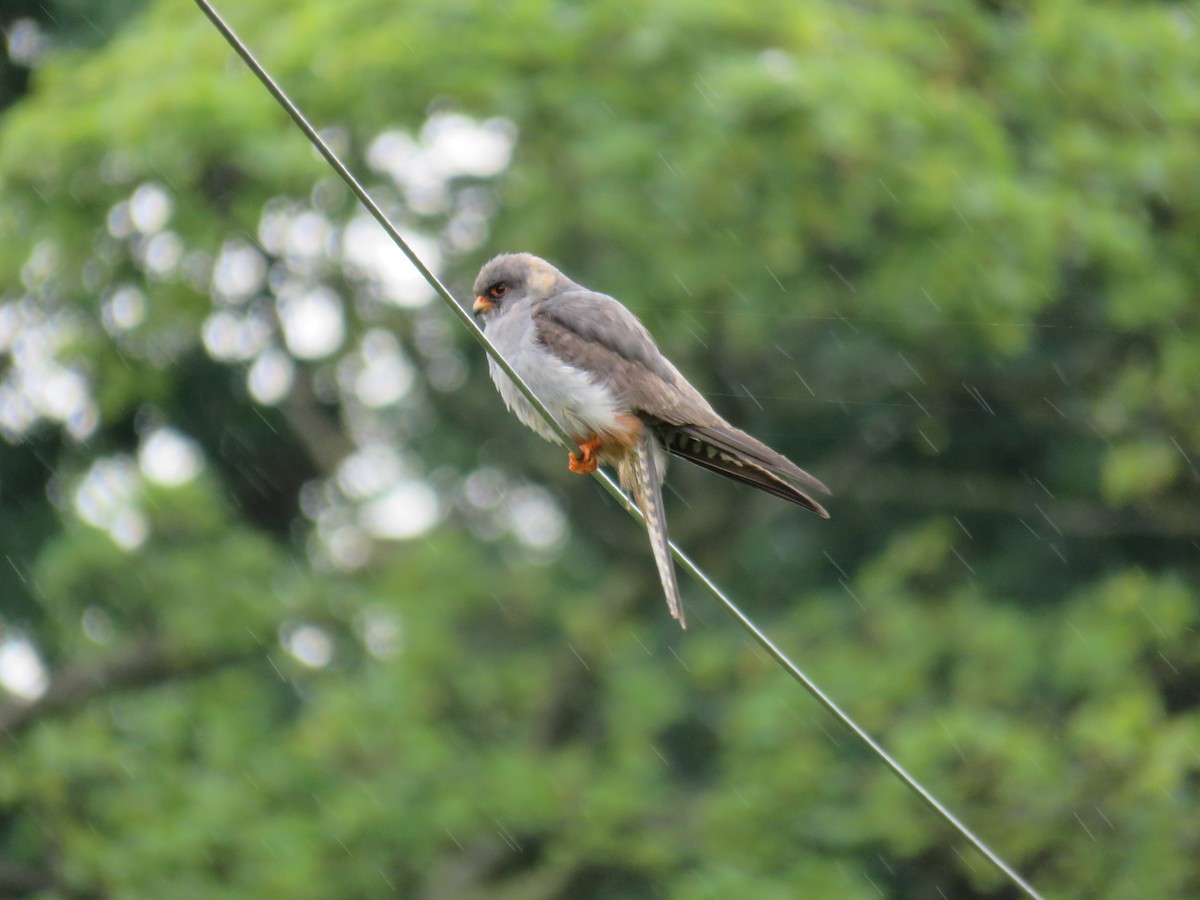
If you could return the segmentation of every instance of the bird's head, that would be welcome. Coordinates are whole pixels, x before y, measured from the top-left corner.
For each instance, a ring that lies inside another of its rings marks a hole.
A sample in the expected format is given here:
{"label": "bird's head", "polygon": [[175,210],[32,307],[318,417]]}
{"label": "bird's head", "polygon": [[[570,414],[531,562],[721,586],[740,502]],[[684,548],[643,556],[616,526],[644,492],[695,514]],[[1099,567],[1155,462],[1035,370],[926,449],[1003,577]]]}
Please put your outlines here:
{"label": "bird's head", "polygon": [[525,300],[539,301],[546,298],[557,286],[569,284],[569,280],[551,264],[540,258],[527,253],[501,254],[484,265],[475,281],[473,291],[475,295],[472,313],[485,319],[500,315]]}

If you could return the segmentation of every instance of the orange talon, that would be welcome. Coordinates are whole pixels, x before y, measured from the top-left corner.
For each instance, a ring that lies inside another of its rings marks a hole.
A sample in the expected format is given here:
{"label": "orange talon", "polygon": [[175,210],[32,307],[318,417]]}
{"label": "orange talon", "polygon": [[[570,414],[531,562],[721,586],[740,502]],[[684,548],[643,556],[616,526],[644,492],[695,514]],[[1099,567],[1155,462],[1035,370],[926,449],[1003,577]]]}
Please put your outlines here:
{"label": "orange talon", "polygon": [[592,474],[599,468],[599,459],[595,452],[600,446],[602,442],[598,436],[578,445],[581,456],[577,457],[574,453],[569,453],[569,471],[580,474]]}

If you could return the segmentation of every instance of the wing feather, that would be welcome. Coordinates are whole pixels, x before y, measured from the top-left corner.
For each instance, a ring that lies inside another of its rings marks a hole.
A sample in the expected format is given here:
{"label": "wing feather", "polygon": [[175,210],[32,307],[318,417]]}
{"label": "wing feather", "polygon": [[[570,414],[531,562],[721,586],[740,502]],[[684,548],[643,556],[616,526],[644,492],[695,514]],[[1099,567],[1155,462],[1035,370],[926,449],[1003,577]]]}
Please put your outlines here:
{"label": "wing feather", "polygon": [[630,412],[640,417],[673,454],[729,478],[798,504],[828,519],[826,509],[792,481],[818,492],[830,493],[822,482],[771,448],[725,421],[659,350],[651,335],[634,315],[614,298],[581,289],[560,294],[536,307],[532,315],[538,340],[563,363],[589,373],[597,382],[606,386]]}
{"label": "wing feather", "polygon": [[[758,462],[748,456],[729,452],[713,442],[690,436],[687,429],[664,429],[665,445],[670,453],[730,479],[789,501],[810,510],[823,518],[829,518],[829,514],[822,505],[803,490],[790,483],[766,465]],[[827,491],[821,483],[814,478],[807,476],[820,488]],[[804,472],[789,462],[789,469]]]}
{"label": "wing feather", "polygon": [[[688,424],[665,430],[665,437],[675,434],[689,440],[677,442],[681,445],[698,443],[716,448],[741,460],[753,463],[777,475],[796,480],[822,493],[830,494],[830,490],[819,479],[802,469],[786,457],[746,433],[727,424],[713,426]],[[674,442],[667,440],[669,449]]]}
{"label": "wing feather", "polygon": [[719,415],[662,354],[649,333],[636,317],[616,300],[605,295],[581,290],[556,296],[552,302],[539,305],[532,314],[538,340],[564,363],[587,372],[607,387],[633,412],[647,419],[676,424],[724,424]]}

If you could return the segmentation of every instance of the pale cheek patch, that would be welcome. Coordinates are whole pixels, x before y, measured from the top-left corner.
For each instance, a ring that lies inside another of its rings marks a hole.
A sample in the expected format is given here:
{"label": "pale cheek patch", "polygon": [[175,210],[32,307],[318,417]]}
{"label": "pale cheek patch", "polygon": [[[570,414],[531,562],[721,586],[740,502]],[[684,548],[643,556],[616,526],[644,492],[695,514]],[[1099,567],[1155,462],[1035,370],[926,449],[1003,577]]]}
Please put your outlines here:
{"label": "pale cheek patch", "polygon": [[529,276],[528,282],[535,292],[542,293],[548,293],[554,283],[555,279],[553,274],[545,271],[538,271]]}

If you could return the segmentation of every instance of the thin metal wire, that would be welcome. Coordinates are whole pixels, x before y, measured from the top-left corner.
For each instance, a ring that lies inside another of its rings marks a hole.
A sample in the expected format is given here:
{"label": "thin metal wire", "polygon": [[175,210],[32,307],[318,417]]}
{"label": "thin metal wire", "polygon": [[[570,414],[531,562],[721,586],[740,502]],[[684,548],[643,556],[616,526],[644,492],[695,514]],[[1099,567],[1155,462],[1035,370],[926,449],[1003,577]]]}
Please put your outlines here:
{"label": "thin metal wire", "polygon": [[[199,7],[375,219],[475,338],[555,431],[569,450],[576,449],[570,437],[535,394],[499,352],[473,318],[440,281],[424,264],[368,193],[230,27],[207,0],[195,0]],[[672,542],[671,548],[677,561],[723,605],[780,666],[862,742],[921,799],[971,844],[1017,887],[1034,900],[1042,900],[1041,895],[930,792],[861,727],[775,644],[721,589],[706,573]],[[598,471],[597,476],[607,491],[640,521],[645,522],[637,507],[606,472]]]}

